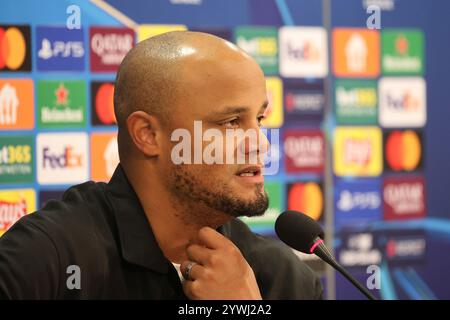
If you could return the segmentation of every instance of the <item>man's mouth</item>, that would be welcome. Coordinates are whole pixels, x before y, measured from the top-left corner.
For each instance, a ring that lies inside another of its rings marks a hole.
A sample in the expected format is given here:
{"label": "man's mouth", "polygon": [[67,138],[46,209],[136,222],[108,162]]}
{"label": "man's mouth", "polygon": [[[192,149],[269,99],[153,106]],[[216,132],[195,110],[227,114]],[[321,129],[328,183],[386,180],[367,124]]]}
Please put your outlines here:
{"label": "man's mouth", "polygon": [[259,182],[263,182],[264,180],[262,173],[262,167],[260,166],[247,166],[236,173],[237,176],[241,178],[245,178],[248,182],[258,183]]}
{"label": "man's mouth", "polygon": [[260,174],[262,170],[260,166],[248,166],[238,171],[236,175],[245,177],[248,176],[254,176]]}

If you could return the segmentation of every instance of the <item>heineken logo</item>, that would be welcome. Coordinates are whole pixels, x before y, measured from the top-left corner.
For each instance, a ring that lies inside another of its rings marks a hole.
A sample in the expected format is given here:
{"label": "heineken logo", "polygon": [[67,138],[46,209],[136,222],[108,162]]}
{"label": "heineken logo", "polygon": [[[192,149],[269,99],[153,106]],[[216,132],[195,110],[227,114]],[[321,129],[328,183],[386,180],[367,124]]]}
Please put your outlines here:
{"label": "heineken logo", "polygon": [[389,29],[382,32],[382,68],[384,74],[423,74],[424,62],[423,54],[424,50],[424,41],[422,32],[417,30],[405,30]]}
{"label": "heineken logo", "polygon": [[38,97],[39,119],[39,123],[41,127],[48,128],[60,127],[64,126],[81,127],[85,125],[86,121],[86,89],[84,81],[40,81],[38,84]]}

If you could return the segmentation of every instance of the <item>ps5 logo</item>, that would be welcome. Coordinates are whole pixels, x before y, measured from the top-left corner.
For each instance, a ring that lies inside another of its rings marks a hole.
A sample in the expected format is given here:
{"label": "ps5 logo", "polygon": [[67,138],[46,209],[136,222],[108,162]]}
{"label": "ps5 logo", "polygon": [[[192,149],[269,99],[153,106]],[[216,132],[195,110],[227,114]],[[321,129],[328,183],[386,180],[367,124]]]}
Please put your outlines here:
{"label": "ps5 logo", "polygon": [[46,60],[56,57],[67,58],[82,58],[84,55],[84,51],[83,42],[79,41],[66,41],[68,42],[60,41],[56,41],[52,44],[49,39],[43,38],[41,43],[41,47],[38,53],[39,58]]}
{"label": "ps5 logo", "polygon": [[348,190],[344,190],[340,192],[340,197],[337,206],[339,210],[347,212],[356,209],[361,209],[361,210],[365,209],[372,210],[376,209],[380,206],[381,200],[380,196],[378,192],[353,192],[353,193]]}

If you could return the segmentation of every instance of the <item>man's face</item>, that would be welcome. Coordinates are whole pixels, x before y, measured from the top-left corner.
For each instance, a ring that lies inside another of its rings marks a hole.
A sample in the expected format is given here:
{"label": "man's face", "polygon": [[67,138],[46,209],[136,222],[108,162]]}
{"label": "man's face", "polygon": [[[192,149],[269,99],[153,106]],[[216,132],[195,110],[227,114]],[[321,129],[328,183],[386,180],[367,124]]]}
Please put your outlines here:
{"label": "man's face", "polygon": [[[181,99],[170,121],[170,130],[162,159],[166,181],[173,194],[184,201],[191,201],[232,216],[253,216],[263,214],[268,206],[268,198],[264,190],[263,165],[261,158],[255,156],[267,151],[268,146],[267,139],[259,132],[267,102],[264,74],[255,63],[246,59],[240,59],[223,62],[218,58],[211,61],[192,62],[180,75],[184,82]],[[187,129],[190,135],[191,149],[191,164],[174,164],[172,150],[180,141],[170,141],[170,134],[176,129]],[[202,134],[215,128],[214,139],[221,139],[224,146],[211,153],[205,152],[208,146],[212,147],[215,140],[204,141],[203,135],[198,137],[199,131],[194,129],[194,121],[197,121],[197,130],[201,120]],[[220,149],[222,153],[222,163],[205,164],[205,156],[215,155]],[[258,139],[254,140],[238,134],[237,129],[252,131]],[[201,141],[201,148],[195,148],[194,140]],[[202,164],[194,164],[195,157],[202,159]],[[226,133],[235,135],[231,140],[226,138]],[[243,156],[244,162],[238,163],[238,156]]]}

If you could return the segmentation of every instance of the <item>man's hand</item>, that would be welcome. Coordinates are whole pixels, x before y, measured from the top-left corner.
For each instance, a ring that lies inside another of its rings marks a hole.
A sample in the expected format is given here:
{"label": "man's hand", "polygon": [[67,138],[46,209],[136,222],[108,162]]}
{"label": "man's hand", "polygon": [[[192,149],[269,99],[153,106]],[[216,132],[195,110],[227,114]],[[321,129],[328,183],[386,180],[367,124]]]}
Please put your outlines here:
{"label": "man's hand", "polygon": [[198,237],[198,243],[187,246],[187,254],[190,261],[184,261],[181,265],[182,272],[186,275],[186,269],[191,263],[195,262],[189,273],[189,279],[184,280],[183,287],[184,291],[187,297],[194,300],[201,299],[219,299],[223,300],[234,299],[241,300],[262,299],[253,271],[237,247],[228,239],[210,227],[205,227],[199,230]]}

